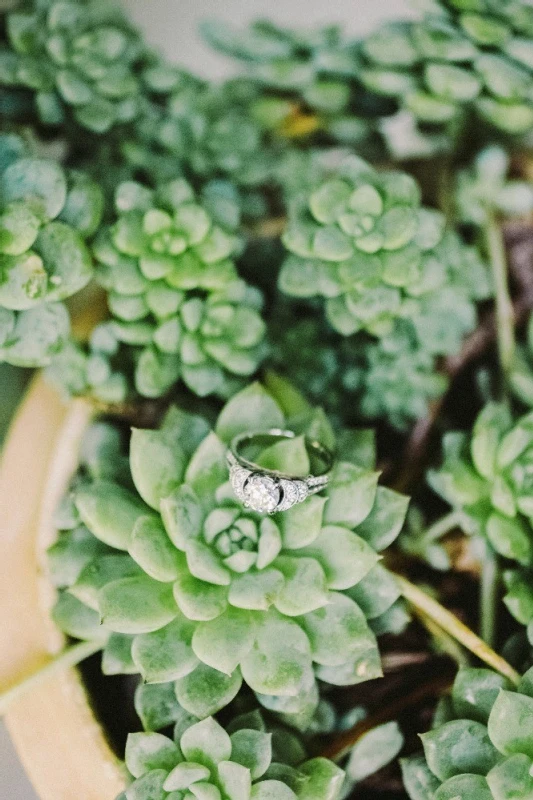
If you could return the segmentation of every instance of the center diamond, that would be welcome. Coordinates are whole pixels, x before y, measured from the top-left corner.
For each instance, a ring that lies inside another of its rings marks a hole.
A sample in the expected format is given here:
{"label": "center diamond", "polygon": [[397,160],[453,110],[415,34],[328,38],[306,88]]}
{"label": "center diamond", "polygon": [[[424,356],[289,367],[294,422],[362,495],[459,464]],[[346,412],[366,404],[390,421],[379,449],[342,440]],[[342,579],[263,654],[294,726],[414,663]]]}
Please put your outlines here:
{"label": "center diamond", "polygon": [[263,475],[253,474],[247,481],[244,487],[244,495],[247,503],[254,511],[265,513],[272,513],[278,506],[280,499],[280,488],[278,483],[273,479]]}

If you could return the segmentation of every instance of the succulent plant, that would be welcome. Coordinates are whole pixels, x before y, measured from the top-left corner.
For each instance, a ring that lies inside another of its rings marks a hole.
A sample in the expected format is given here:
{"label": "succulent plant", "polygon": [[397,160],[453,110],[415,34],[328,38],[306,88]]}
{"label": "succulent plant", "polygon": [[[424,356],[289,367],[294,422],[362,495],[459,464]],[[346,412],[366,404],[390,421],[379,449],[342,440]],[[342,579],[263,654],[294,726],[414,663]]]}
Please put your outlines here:
{"label": "succulent plant", "polygon": [[[344,773],[330,761],[323,758],[315,758],[294,766],[273,761],[271,734],[265,732],[261,719],[248,715],[242,719],[242,728],[237,719],[230,735],[212,716],[191,724],[177,733],[175,740],[154,732],[130,734],[126,745],[126,764],[134,780],[121,798],[128,800],[226,800],[299,800],[335,800],[339,797]],[[251,722],[257,722],[257,727],[245,727]]]}
{"label": "succulent plant", "polygon": [[220,413],[214,433],[203,419],[173,409],[159,431],[133,431],[130,452],[131,473],[139,496],[132,491],[129,475],[116,480],[124,460],[109,454],[92,458],[96,464],[109,462],[108,473],[94,481],[94,470],[75,487],[61,538],[68,544],[79,525],[90,540],[113,549],[68,578],[55,610],[55,619],[68,633],[83,638],[92,635],[102,622],[106,630],[129,638],[132,661],[148,682],[175,681],[178,700],[186,710],[201,718],[217,712],[233,698],[244,680],[268,709],[309,718],[318,702],[315,676],[334,685],[354,684],[380,674],[380,660],[372,627],[387,629],[387,613],[400,596],[396,582],[378,562],[377,552],[393,540],[402,526],[408,499],[377,484],[377,474],[368,467],[367,437],[342,437],[339,441],[339,460],[325,497],[313,496],[288,511],[265,517],[240,505],[229,482],[225,454],[227,442],[240,431],[294,425],[299,436],[291,442],[265,449],[260,463],[307,475],[309,464],[303,436],[307,428],[331,442],[331,431],[320,413],[290,423],[273,397],[258,385],[252,385],[233,397]]}
{"label": "succulent plant", "polygon": [[461,432],[452,432],[445,435],[443,441],[443,462],[440,468],[429,472],[428,479],[433,489],[455,508],[462,510],[475,526],[479,534],[484,535],[497,553],[524,566],[530,566],[533,554],[533,543],[531,493],[531,465],[533,437],[533,417],[530,413],[514,421],[505,406],[493,403],[485,407],[476,420],[471,436]]}
{"label": "succulent plant", "polygon": [[436,358],[418,343],[412,326],[408,321],[400,320],[396,322],[392,333],[376,342],[366,337],[341,337],[320,317],[305,316],[289,323],[289,310],[280,308],[279,316],[269,320],[269,331],[272,342],[272,361],[276,369],[289,374],[292,382],[315,403],[321,402],[332,419],[340,425],[350,425],[365,420],[383,419],[399,430],[405,430],[413,420],[426,416],[431,401],[442,396],[447,386],[446,376],[437,370]]}
{"label": "succulent plant", "polygon": [[364,90],[359,78],[359,61],[356,43],[344,41],[338,27],[330,26],[314,31],[298,31],[282,28],[269,21],[254,22],[246,29],[240,31],[219,20],[202,24],[202,31],[209,43],[217,49],[244,62],[247,75],[261,90],[252,107],[252,114],[262,125],[280,135],[295,139],[308,137],[316,132],[325,133],[334,141],[347,144],[366,144],[369,137],[378,135],[371,118],[391,111],[391,106],[381,98]]}
{"label": "succulent plant", "polygon": [[48,363],[69,333],[69,315],[62,302],[84,287],[93,276],[93,261],[85,240],[93,234],[99,225],[103,209],[103,198],[99,187],[85,175],[79,172],[64,170],[53,160],[32,157],[23,141],[15,135],[4,134],[0,138],[0,360],[22,366],[38,366]]}
{"label": "succulent plant", "polygon": [[139,70],[149,62],[149,52],[136,31],[124,17],[118,6],[95,0],[83,0],[79,2],[56,2],[52,0],[45,0],[39,3],[26,3],[21,8],[8,14],[6,26],[10,50],[5,58],[4,83],[16,87],[25,87],[34,93],[37,112],[43,123],[55,125],[63,124],[71,115],[82,128],[97,134],[106,133],[115,126],[131,122],[139,112],[142,102]]}
{"label": "succulent plant", "polygon": [[[224,230],[196,198],[190,185],[181,178],[152,191],[138,183],[126,182],[118,187],[115,200],[117,219],[113,225],[101,231],[93,247],[98,264],[97,277],[107,291],[112,320],[94,331],[90,346],[88,367],[95,365],[107,382],[115,367],[125,366],[127,372],[133,372],[134,389],[144,397],[159,397],[180,379],[197,395],[228,394],[242,379],[255,371],[264,353],[264,324],[260,314],[262,302],[260,294],[239,279],[232,257],[238,252],[239,240],[233,231]],[[124,351],[129,351],[131,357],[124,359]]]}
{"label": "succulent plant", "polygon": [[518,686],[514,687],[504,678],[488,669],[464,668],[456,676],[450,702],[446,705],[442,717],[431,731],[421,736],[425,755],[403,760],[402,767],[405,787],[411,800],[509,800],[529,797],[533,791],[532,764],[533,674],[531,669],[523,675]]}
{"label": "succulent plant", "polygon": [[533,210],[533,187],[526,181],[509,178],[510,164],[509,154],[501,147],[495,145],[484,148],[477,154],[471,167],[459,172],[457,180],[456,198],[457,212],[460,221],[481,226],[485,223],[488,210],[495,212],[505,217],[521,217],[529,215]]}
{"label": "succulent plant", "polygon": [[[465,333],[474,327],[476,316],[474,300],[485,298],[489,292],[488,277],[476,251],[465,246],[453,232],[444,232],[444,219],[438,212],[420,206],[419,190],[414,180],[406,174],[394,172],[378,172],[363,161],[354,157],[345,160],[341,168],[311,192],[294,201],[282,242],[290,252],[282,267],[279,284],[283,293],[298,297],[325,297],[326,315],[332,326],[345,337],[362,330],[380,338],[391,333],[395,319],[406,318],[410,320],[423,347],[434,355],[457,351]],[[450,309],[455,309],[451,325]]]}
{"label": "succulent plant", "polygon": [[499,3],[488,0],[428,0],[422,5],[427,13],[420,21],[388,23],[361,42],[361,53],[364,60],[360,70],[360,78],[368,89],[387,98],[394,98],[421,123],[433,126],[446,126],[473,112],[484,121],[505,134],[525,134],[533,128],[533,107],[529,91],[532,78],[533,61],[530,37],[533,30],[533,16],[528,2],[509,0]]}

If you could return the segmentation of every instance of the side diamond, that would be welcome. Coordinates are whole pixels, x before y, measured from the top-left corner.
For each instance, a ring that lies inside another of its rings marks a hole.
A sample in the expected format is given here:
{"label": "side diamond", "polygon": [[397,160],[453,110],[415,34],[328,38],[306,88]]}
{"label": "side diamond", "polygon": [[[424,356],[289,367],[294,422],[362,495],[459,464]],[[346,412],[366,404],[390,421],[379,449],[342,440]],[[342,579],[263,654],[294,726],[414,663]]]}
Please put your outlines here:
{"label": "side diamond", "polygon": [[232,466],[230,470],[230,480],[234,493],[243,503],[246,499],[244,491],[244,484],[251,474],[251,471],[239,466]]}

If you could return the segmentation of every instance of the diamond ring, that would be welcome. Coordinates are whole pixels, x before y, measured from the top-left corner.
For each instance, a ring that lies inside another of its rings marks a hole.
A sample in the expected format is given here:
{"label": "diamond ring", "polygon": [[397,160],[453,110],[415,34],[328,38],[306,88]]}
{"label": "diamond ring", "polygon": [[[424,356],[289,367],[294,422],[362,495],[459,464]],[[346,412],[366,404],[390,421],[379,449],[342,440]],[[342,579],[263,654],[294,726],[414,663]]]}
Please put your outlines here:
{"label": "diamond ring", "polygon": [[257,450],[283,439],[292,439],[296,437],[292,431],[276,429],[265,431],[249,432],[237,435],[231,442],[226,455],[230,473],[230,480],[235,494],[245,506],[257,512],[270,514],[287,510],[297,503],[301,503],[309,496],[319,492],[327,485],[334,458],[332,452],[317,441],[306,440],[306,445],[311,461],[318,464],[315,473],[303,478],[264,468],[245,456],[244,452]]}

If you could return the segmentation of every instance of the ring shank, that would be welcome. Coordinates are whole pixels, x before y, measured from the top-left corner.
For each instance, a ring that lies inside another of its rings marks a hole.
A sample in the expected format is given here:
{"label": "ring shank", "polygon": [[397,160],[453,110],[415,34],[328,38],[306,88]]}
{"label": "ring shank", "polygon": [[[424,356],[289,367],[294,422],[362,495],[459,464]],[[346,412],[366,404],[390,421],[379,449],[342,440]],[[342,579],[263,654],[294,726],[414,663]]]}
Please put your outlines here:
{"label": "ring shank", "polygon": [[[284,474],[278,471],[266,469],[243,455],[243,450],[252,445],[264,444],[266,446],[278,440],[288,440],[296,438],[294,431],[279,429],[271,429],[266,431],[247,432],[238,435],[232,440],[228,452],[228,461],[238,464],[253,471],[257,470],[272,476],[293,479],[298,476]],[[334,461],[334,456],[332,452],[318,441],[304,438],[309,455],[320,461],[323,468],[314,471],[309,478],[314,483],[309,488],[315,492],[319,491],[327,481],[326,475],[330,472]]]}

